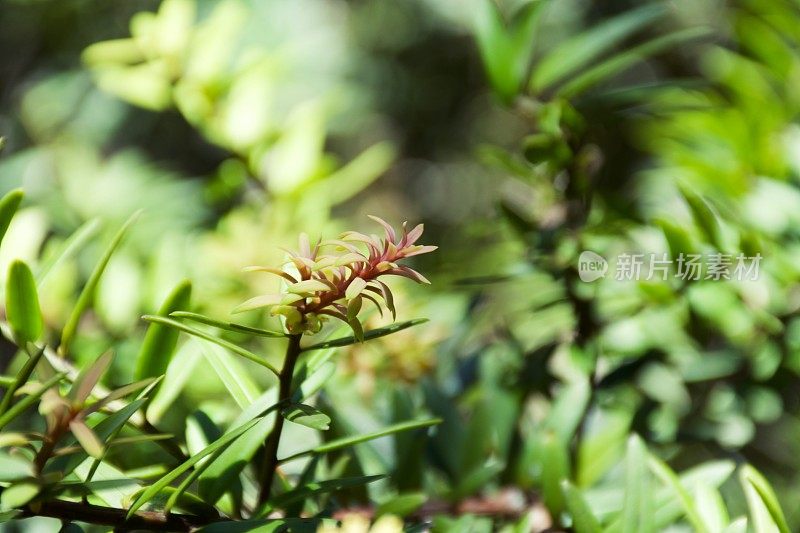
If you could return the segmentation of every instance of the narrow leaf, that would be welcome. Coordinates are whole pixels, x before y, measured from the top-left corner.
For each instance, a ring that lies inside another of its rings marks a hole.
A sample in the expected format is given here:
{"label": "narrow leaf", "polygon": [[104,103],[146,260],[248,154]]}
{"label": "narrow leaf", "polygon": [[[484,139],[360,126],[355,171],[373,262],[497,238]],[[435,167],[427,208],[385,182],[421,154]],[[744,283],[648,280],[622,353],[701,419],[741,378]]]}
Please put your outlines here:
{"label": "narrow leaf", "polygon": [[296,501],[307,499],[312,496],[320,494],[338,491],[347,488],[367,484],[385,478],[385,475],[372,475],[370,476],[350,477],[323,481],[311,482],[285,493],[279,495],[271,500],[266,507],[256,511],[256,516],[263,516],[264,513],[276,508],[282,508]]}
{"label": "narrow leaf", "polygon": [[652,454],[648,454],[648,465],[651,471],[674,492],[680,501],[687,519],[692,525],[695,531],[699,533],[705,533],[708,531],[698,511],[695,501],[684,487],[676,473],[664,462]]}
{"label": "narrow leaf", "polygon": [[331,420],[329,416],[310,405],[294,403],[284,408],[281,413],[284,418],[294,423],[322,431],[328,430]]}
{"label": "narrow leaf", "polygon": [[243,334],[250,334],[258,336],[273,338],[283,338],[287,336],[285,333],[261,329],[235,323],[220,321],[200,314],[184,311],[171,312],[169,316],[175,318],[182,318],[232,332]]}
{"label": "narrow leaf", "polygon": [[[364,332],[363,339],[365,341],[370,340],[392,334],[407,328],[427,322],[427,319],[415,319],[407,321],[393,324],[388,326],[371,330]],[[307,351],[316,350],[334,347],[339,347],[351,345],[360,341],[354,336],[349,336],[319,343],[302,348],[302,351]]]}
{"label": "narrow leaf", "polygon": [[651,22],[661,15],[663,11],[662,7],[650,5],[630,11],[599,24],[562,43],[549,52],[534,70],[531,80],[531,89],[536,93],[548,88],[570,74],[579,71],[627,37]]}
{"label": "narrow leaf", "polygon": [[23,385],[27,382],[36,366],[44,353],[45,347],[43,346],[28,359],[20,370],[15,378],[4,394],[0,404],[0,415],[6,412],[11,405],[15,392]]}
{"label": "narrow leaf", "polygon": [[43,383],[41,387],[31,394],[27,396],[18,402],[2,415],[0,415],[0,430],[25,411],[29,407],[33,405],[45,392],[58,383],[66,375],[63,373],[58,373]]}
{"label": "narrow leaf", "polygon": [[60,355],[66,356],[68,352],[73,338],[77,330],[82,314],[89,306],[94,296],[97,286],[104,271],[111,257],[121,243],[125,235],[130,227],[139,216],[139,211],[130,217],[114,237],[90,276],[86,284],[81,292],[73,309],[63,329],[59,349]]}
{"label": "narrow leaf", "polygon": [[88,454],[96,459],[102,457],[104,450],[103,444],[89,427],[81,420],[72,420],[69,425],[71,431],[79,443]]}
{"label": "narrow leaf", "polygon": [[[740,481],[744,487],[753,520],[754,527],[757,533],[770,531],[769,522],[774,523],[781,533],[791,533],[785,517],[774,491],[768,482],[756,469],[749,465],[745,465],[740,472]],[[764,516],[762,508],[758,503],[759,499],[769,516]]]}
{"label": "narrow leaf", "polygon": [[77,253],[97,232],[101,225],[98,219],[91,219],[78,228],[61,246],[59,251],[56,253],[41,266],[36,275],[37,285],[41,289],[50,274],[62,264],[67,261]]}
{"label": "narrow leaf", "polygon": [[647,468],[647,453],[644,442],[636,435],[629,437],[625,462],[625,487],[624,502],[622,514],[622,533],[647,533],[655,531],[653,494],[650,484],[650,474]]}
{"label": "narrow leaf", "polygon": [[[164,374],[174,353],[178,341],[179,331],[163,324],[150,322],[141,349],[137,357],[137,363],[135,373],[135,379],[140,380],[145,378],[159,376]],[[190,304],[192,286],[189,281],[183,281],[175,287],[163,302],[158,312],[159,316],[166,316],[175,311],[186,309]]]}
{"label": "narrow leaf", "polygon": [[109,367],[113,358],[113,353],[109,351],[98,357],[93,364],[87,367],[81,372],[73,383],[69,396],[73,400],[73,405],[82,406],[89,397],[93,390]]}
{"label": "narrow leaf", "polygon": [[135,512],[159,493],[163,489],[182,475],[189,470],[203,458],[227,446],[236,439],[255,425],[261,419],[255,419],[247,423],[224,435],[196,454],[161,478],[142,492],[137,499],[133,502],[128,510],[127,517],[130,518]]}
{"label": "narrow leaf", "polygon": [[576,533],[600,533],[602,528],[599,522],[592,512],[580,491],[568,480],[561,480],[561,487],[566,505],[568,511],[572,519],[572,526]]}
{"label": "narrow leaf", "polygon": [[211,342],[223,347],[270,370],[277,376],[279,376],[279,372],[275,367],[265,360],[257,355],[226,340],[216,337],[205,332],[191,327],[177,321],[168,318],[150,315],[144,315],[142,320],[164,324],[189,334]]}
{"label": "narrow leaf", "polygon": [[20,189],[16,189],[7,193],[0,201],[0,243],[1,243],[20,204],[24,196],[24,192]]}
{"label": "narrow leaf", "polygon": [[308,455],[329,453],[329,452],[348,447],[382,437],[405,431],[429,427],[435,425],[439,424],[443,421],[437,417],[432,419],[428,419],[405,422],[393,425],[371,433],[341,438],[327,442],[315,447],[292,455],[279,461],[282,463],[288,462]]}
{"label": "narrow leaf", "polygon": [[6,285],[6,315],[15,337],[16,342],[23,348],[27,342],[32,342],[38,339],[43,329],[43,322],[36,287],[33,276],[28,266],[20,260],[16,260],[10,265]]}

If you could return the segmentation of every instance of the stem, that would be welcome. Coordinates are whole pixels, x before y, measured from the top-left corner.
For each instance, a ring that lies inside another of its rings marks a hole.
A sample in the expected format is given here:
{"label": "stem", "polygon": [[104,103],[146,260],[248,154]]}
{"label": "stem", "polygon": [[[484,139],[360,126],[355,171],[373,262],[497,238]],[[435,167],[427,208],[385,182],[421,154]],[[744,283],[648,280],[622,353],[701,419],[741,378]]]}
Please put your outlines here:
{"label": "stem", "polygon": [[[265,443],[265,450],[261,473],[261,489],[259,497],[259,505],[269,500],[271,489],[278,463],[277,453],[284,421],[282,414],[278,410],[275,414],[275,421],[272,429]],[[286,403],[290,400],[292,380],[295,366],[300,353],[300,334],[290,335],[283,366],[279,375],[279,386],[278,403]]]}
{"label": "stem", "polygon": [[24,518],[36,516],[43,516],[61,519],[68,522],[75,521],[111,526],[120,531],[142,530],[151,531],[165,531],[188,532],[200,527],[220,520],[220,518],[190,515],[174,514],[165,515],[164,513],[151,511],[139,511],[128,519],[126,510],[83,503],[58,500],[30,503],[18,518]]}

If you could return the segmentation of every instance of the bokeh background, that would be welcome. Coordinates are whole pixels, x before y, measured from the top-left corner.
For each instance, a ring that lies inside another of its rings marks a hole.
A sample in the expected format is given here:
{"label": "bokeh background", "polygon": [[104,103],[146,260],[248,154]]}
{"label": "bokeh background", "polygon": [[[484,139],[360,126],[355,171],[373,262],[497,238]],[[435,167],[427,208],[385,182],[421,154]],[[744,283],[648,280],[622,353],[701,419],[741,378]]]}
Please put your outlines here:
{"label": "bokeh background", "polygon": [[[557,482],[570,478],[605,523],[623,506],[626,443],[633,432],[678,471],[693,472],[691,493],[720,532],[749,508],[732,466],[750,462],[774,485],[793,531],[800,527],[796,502],[800,494],[800,304],[800,8],[789,0],[627,2],[410,0],[130,1],[1,0],[0,5],[0,133],[6,140],[0,159],[0,193],[23,186],[27,200],[5,239],[0,272],[17,256],[49,273],[40,290],[45,320],[57,331],[108,240],[134,211],[145,212],[110,264],[73,352],[88,361],[112,346],[117,352],[111,383],[130,382],[144,326],[139,316],[154,311],[175,283],[190,277],[197,311],[224,319],[237,303],[272,288],[273,280],[240,272],[246,265],[279,263],[300,232],[329,239],[344,230],[375,231],[366,214],[426,225],[424,243],[440,246],[414,265],[433,281],[431,287],[394,282],[401,318],[429,317],[431,322],[379,341],[342,350],[320,399],[336,420],[334,435],[365,431],[425,412],[446,420],[429,441],[399,438],[358,449],[355,472],[391,472],[391,479],[342,497],[344,502],[381,501],[408,494],[451,506],[436,523],[444,531],[482,531],[517,522],[534,508],[536,530],[558,523],[565,504]],[[169,370],[180,387],[162,390],[150,410],[163,427],[181,435],[199,408],[221,424],[271,383],[243,361],[224,359],[238,375],[235,386],[221,374],[220,359],[187,339]],[[581,283],[576,276],[577,256],[585,248],[609,257],[624,251],[762,254],[759,281],[661,281]],[[654,529],[690,530],[679,511],[659,511]],[[92,237],[53,269],[47,264],[76,239]],[[490,506],[488,513],[452,511],[471,498]],[[0,366],[7,375],[17,365],[8,349]],[[509,517],[490,511],[511,498]],[[318,436],[298,430],[287,445]],[[248,316],[255,326],[274,319]],[[267,342],[258,348],[279,358]]]}

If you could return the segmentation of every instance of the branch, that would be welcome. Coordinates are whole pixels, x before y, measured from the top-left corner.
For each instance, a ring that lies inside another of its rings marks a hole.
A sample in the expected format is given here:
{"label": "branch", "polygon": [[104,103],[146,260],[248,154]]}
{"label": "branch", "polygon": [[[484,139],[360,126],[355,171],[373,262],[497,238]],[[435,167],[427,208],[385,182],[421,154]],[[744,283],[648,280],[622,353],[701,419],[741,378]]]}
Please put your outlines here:
{"label": "branch", "polygon": [[58,500],[30,503],[17,518],[27,518],[37,516],[42,516],[60,519],[66,521],[76,521],[115,527],[115,531],[143,530],[156,531],[189,532],[199,527],[223,520],[219,517],[176,514],[172,513],[168,515],[154,511],[140,511],[126,520],[127,511],[123,509],[99,506],[91,504]]}

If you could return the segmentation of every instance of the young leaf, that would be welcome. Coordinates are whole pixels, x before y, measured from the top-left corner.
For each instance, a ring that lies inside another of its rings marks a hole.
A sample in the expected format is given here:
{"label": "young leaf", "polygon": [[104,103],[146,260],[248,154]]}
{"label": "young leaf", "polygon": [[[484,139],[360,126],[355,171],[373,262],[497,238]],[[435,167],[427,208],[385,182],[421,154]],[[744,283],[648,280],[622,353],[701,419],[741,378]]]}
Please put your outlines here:
{"label": "young leaf", "polygon": [[255,419],[243,425],[224,435],[171,471],[141,493],[137,499],[133,502],[128,510],[127,516],[129,518],[140,508],[176,479],[189,470],[203,458],[216,452],[216,451],[224,448],[255,425],[261,419]]}
{"label": "young leaf", "polygon": [[36,366],[44,353],[45,347],[43,346],[27,360],[16,376],[13,381],[4,394],[0,404],[0,415],[6,412],[11,405],[15,392],[23,385],[27,382]]}
{"label": "young leaf", "polygon": [[0,201],[0,243],[1,243],[7,231],[12,219],[16,212],[24,196],[22,189],[16,189],[7,193]]}
{"label": "young leaf", "polygon": [[347,437],[342,438],[327,442],[310,449],[294,454],[279,461],[281,463],[288,462],[308,455],[329,453],[329,452],[348,447],[367,441],[405,431],[429,427],[441,423],[442,419],[435,418],[404,422],[393,425],[371,433]]}
{"label": "young leaf", "polygon": [[14,333],[17,344],[24,347],[27,342],[32,342],[38,339],[43,329],[43,322],[36,287],[33,276],[29,268],[24,262],[17,260],[10,265],[6,286],[6,312],[8,321]]}
{"label": "young leaf", "polygon": [[35,498],[39,493],[42,487],[32,482],[27,481],[15,484],[3,490],[2,495],[0,495],[0,505],[4,509],[10,509],[22,507]]}
{"label": "young leaf", "polygon": [[561,481],[561,487],[563,494],[566,507],[572,519],[572,526],[576,533],[600,533],[602,528],[599,522],[592,512],[589,506],[581,493],[570,481],[565,479]]}
{"label": "young leaf", "polygon": [[92,430],[87,426],[83,420],[77,419],[70,422],[69,427],[76,439],[88,454],[96,459],[102,457],[104,450],[104,446]]}
{"label": "young leaf", "polygon": [[287,336],[286,334],[279,332],[261,329],[234,323],[220,321],[200,314],[184,311],[171,312],[169,316],[175,318],[183,318],[221,329],[242,334],[250,334],[258,336],[273,338],[283,338]]}
{"label": "young leaf", "polygon": [[61,342],[59,346],[59,352],[62,357],[66,356],[68,352],[83,312],[88,308],[93,298],[100,279],[111,257],[122,241],[129,228],[139,216],[139,211],[129,218],[115,236],[106,250],[90,276],[86,284],[81,292],[73,309],[62,331]]}
{"label": "young leaf", "polygon": [[[365,341],[370,340],[395,333],[404,329],[427,322],[427,319],[415,319],[407,321],[393,324],[388,326],[371,330],[364,332],[363,339]],[[319,343],[302,348],[302,352],[335,347],[339,347],[351,345],[360,341],[354,336],[349,336]]]}
{"label": "young leaf", "polygon": [[285,419],[297,424],[303,425],[310,428],[324,431],[329,429],[331,420],[329,416],[313,407],[302,403],[293,403],[283,409],[281,413]]}
{"label": "young leaf", "polygon": [[109,351],[104,353],[95,360],[94,363],[84,369],[78,376],[70,389],[69,396],[74,406],[82,406],[87,400],[105,372],[108,370],[113,358],[113,353]]}
{"label": "young leaf", "polygon": [[257,355],[226,340],[216,337],[205,332],[191,327],[177,321],[168,318],[150,315],[146,315],[141,318],[150,322],[154,322],[164,324],[192,335],[216,344],[250,360],[272,371],[277,377],[281,374],[275,367],[265,360]]}
{"label": "young leaf", "polygon": [[[135,373],[135,379],[140,380],[145,378],[159,376],[164,374],[174,353],[178,341],[179,331],[159,323],[150,323],[147,330],[141,349],[138,355]],[[164,301],[158,312],[159,316],[166,316],[175,311],[188,308],[190,303],[192,284],[188,281],[183,281],[174,288]]]}
{"label": "young leaf", "polygon": [[29,407],[33,405],[46,391],[58,383],[67,374],[63,373],[58,373],[43,383],[41,387],[15,404],[10,409],[0,416],[0,429],[6,426]]}

